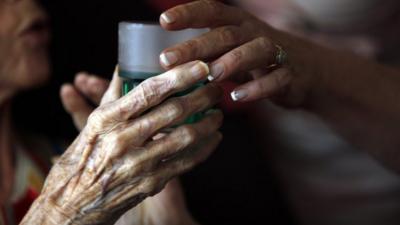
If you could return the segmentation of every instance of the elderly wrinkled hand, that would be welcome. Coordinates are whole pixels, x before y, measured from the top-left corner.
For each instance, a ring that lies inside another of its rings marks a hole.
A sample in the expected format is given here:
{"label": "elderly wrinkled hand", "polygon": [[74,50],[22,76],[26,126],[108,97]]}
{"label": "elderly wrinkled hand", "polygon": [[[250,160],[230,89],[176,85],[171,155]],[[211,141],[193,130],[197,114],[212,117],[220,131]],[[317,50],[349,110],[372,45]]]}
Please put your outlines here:
{"label": "elderly wrinkled hand", "polygon": [[177,126],[171,132],[159,139],[152,139],[155,135],[164,129],[173,127],[181,123],[191,114],[208,109],[220,100],[222,93],[219,87],[214,84],[209,84],[185,96],[168,98],[175,93],[184,90],[205,79],[209,73],[207,65],[198,61],[185,64],[156,77],[146,80],[124,97],[120,98],[120,82],[116,74],[113,79],[98,108],[90,115],[87,123],[80,134],[52,169],[41,194],[29,211],[22,224],[56,224],[109,224],[115,222],[124,212],[138,204],[144,199],[159,192],[170,179],[188,170],[208,157],[220,141],[222,136],[218,131],[222,121],[222,113],[218,111],[210,111],[205,118],[195,124]]}
{"label": "elderly wrinkled hand", "polygon": [[[196,224],[188,210],[185,203],[183,191],[179,183],[178,179],[172,179],[161,192],[152,197],[148,198],[124,214],[115,225],[144,225],[149,224],[154,225],[173,224],[187,224],[185,225]],[[84,72],[80,72],[75,77],[73,84],[64,84],[60,90],[60,96],[65,110],[70,114],[77,129],[81,130],[86,126],[87,119],[94,109],[93,105],[99,105],[103,96],[107,90],[110,81],[105,80],[98,76]],[[117,73],[118,68],[117,66],[115,73]]]}
{"label": "elderly wrinkled hand", "polygon": [[225,5],[217,1],[209,0],[201,0],[177,6],[164,12],[160,17],[160,23],[167,30],[178,30],[188,28],[211,28],[211,31],[198,37],[164,50],[160,57],[161,64],[167,69],[195,59],[210,61],[210,68],[211,72],[210,81],[220,81],[233,78],[242,82],[231,94],[234,101],[249,101],[267,98],[273,98],[291,105],[300,104],[308,84],[307,74],[293,76],[292,68],[287,65],[287,59],[291,60],[290,55],[298,53],[286,51],[287,36],[282,32],[278,31],[246,12],[238,8]]}

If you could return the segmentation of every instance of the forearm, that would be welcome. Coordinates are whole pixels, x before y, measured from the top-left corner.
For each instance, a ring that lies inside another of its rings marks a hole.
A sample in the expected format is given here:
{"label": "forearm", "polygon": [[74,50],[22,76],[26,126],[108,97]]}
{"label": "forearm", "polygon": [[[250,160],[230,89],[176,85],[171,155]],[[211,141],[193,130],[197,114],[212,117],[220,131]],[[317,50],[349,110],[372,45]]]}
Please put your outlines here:
{"label": "forearm", "polygon": [[349,141],[354,144],[367,150],[393,168],[399,171],[400,151],[400,139],[398,135],[400,131],[400,71],[376,63],[362,58],[347,52],[340,52],[324,48],[306,41],[291,37],[292,39],[281,38],[283,44],[288,50],[290,62],[293,67],[294,72],[302,76],[306,73],[313,78],[306,90],[303,103],[304,108],[318,115],[322,118]]}

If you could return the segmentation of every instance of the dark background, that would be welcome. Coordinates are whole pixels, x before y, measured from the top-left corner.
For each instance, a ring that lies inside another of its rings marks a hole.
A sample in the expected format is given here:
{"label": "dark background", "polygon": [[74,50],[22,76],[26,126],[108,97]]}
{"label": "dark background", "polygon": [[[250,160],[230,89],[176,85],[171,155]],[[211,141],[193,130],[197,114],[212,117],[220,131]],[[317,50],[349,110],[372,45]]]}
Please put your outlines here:
{"label": "dark background", "polygon": [[[109,79],[117,61],[117,23],[123,20],[158,21],[159,12],[144,1],[136,1],[72,0],[65,1],[55,0],[44,0],[43,4],[50,15],[52,23],[53,39],[51,50],[51,56],[53,67],[53,76],[48,86],[20,95],[16,103],[15,115],[18,124],[21,128],[45,135],[53,139],[65,138],[71,139],[77,134],[68,115],[63,111],[58,94],[59,89],[62,83],[72,81],[75,73],[82,70],[101,75]],[[182,181],[186,194],[189,207],[194,216],[203,224],[277,224],[282,225],[291,224],[291,217],[282,194],[262,152],[252,138],[251,128],[245,123],[246,115],[242,114],[227,114],[223,128],[224,140],[214,155],[205,163],[183,177]]]}

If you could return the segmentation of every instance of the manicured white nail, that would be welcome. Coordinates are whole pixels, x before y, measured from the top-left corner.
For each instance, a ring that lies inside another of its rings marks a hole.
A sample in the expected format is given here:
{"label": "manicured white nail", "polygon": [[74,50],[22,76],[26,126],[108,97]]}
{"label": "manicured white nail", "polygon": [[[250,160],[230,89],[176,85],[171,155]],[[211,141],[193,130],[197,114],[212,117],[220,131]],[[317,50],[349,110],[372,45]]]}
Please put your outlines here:
{"label": "manicured white nail", "polygon": [[178,61],[178,57],[176,53],[174,52],[165,52],[167,53],[162,53],[160,56],[160,60],[163,65],[166,66],[170,66],[174,64]]}
{"label": "manicured white nail", "polygon": [[210,76],[208,78],[209,81],[212,81],[216,79],[224,73],[224,65],[222,63],[218,63],[213,65],[212,65],[210,69]]}
{"label": "manicured white nail", "polygon": [[169,24],[175,22],[175,20],[174,16],[170,13],[166,13],[168,12],[164,13],[161,15],[161,19],[165,22]]}
{"label": "manicured white nail", "polygon": [[243,90],[236,90],[232,92],[231,93],[231,97],[233,101],[238,101],[243,99],[247,97],[248,93],[247,95],[247,91],[242,89]]}

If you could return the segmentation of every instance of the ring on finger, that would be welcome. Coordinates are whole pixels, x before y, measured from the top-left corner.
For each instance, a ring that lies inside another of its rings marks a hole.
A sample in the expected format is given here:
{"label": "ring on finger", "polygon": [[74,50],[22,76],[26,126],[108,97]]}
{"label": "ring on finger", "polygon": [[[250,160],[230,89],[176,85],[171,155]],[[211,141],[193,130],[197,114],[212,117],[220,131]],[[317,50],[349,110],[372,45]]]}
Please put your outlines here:
{"label": "ring on finger", "polygon": [[273,64],[269,66],[269,68],[283,65],[283,64],[287,63],[288,59],[288,56],[286,51],[279,45],[275,44],[275,46],[277,50],[275,58],[275,62]]}

